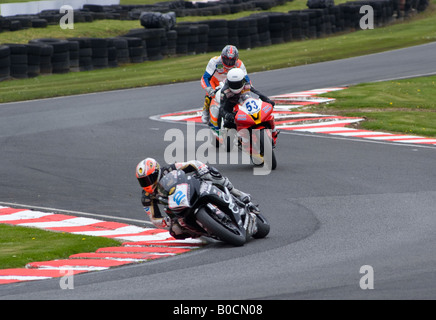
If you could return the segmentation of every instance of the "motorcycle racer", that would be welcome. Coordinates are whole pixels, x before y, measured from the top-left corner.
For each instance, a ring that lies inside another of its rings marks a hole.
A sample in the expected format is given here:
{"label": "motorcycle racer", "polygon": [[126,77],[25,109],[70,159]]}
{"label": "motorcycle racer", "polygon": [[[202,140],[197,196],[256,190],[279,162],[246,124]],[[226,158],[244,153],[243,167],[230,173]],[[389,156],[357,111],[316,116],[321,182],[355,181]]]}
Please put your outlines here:
{"label": "motorcycle racer", "polygon": [[164,218],[157,204],[167,204],[160,200],[157,188],[158,183],[163,176],[174,170],[181,170],[187,173],[195,173],[204,180],[210,181],[216,185],[228,188],[230,193],[245,203],[249,203],[251,199],[250,195],[243,192],[235,188],[228,178],[223,176],[216,168],[207,165],[197,160],[193,160],[185,162],[178,162],[161,168],[158,162],[152,158],[146,158],[138,163],[136,167],[136,177],[143,190],[141,200],[145,212],[149,217],[150,221],[158,228],[168,229],[173,237],[178,238],[182,238],[190,236],[184,234],[181,227]]}
{"label": "motorcycle racer", "polygon": [[214,94],[214,90],[220,83],[225,81],[227,73],[233,68],[239,68],[243,70],[246,82],[250,84],[250,80],[247,74],[246,68],[243,62],[239,58],[239,53],[237,48],[232,45],[225,45],[220,56],[216,56],[210,59],[206,67],[206,69],[201,79],[201,86],[205,89],[206,93],[202,116],[202,122],[207,124],[209,121],[209,107]]}
{"label": "motorcycle racer", "polygon": [[[228,72],[226,80],[222,89],[221,88],[220,107],[220,115],[218,119],[218,126],[221,127],[221,119],[224,119],[223,127],[230,128],[236,128],[235,119],[235,114],[233,111],[234,106],[237,104],[242,93],[250,91],[258,95],[261,100],[270,104],[274,107],[275,102],[271,100],[265,95],[264,95],[254,88],[251,84],[246,81],[245,75],[243,70],[239,68],[234,68]],[[279,131],[276,128],[274,124],[272,128],[272,133],[274,144],[275,144]]]}

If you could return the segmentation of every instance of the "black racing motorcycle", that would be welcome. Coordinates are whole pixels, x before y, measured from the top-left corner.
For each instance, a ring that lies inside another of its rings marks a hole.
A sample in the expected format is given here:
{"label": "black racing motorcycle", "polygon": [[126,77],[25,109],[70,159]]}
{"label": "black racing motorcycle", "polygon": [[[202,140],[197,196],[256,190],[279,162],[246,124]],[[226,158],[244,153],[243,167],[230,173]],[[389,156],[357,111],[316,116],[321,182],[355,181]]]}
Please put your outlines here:
{"label": "black racing motorcycle", "polygon": [[180,170],[174,170],[164,176],[158,184],[159,201],[165,205],[165,211],[169,218],[170,227],[176,225],[183,230],[183,237],[197,238],[203,236],[213,238],[237,246],[243,246],[249,238],[263,238],[267,236],[270,230],[270,226],[266,218],[259,212],[258,207],[251,202],[245,203],[233,196],[227,188],[220,186],[213,185],[211,181],[205,180],[196,174],[188,175]]}

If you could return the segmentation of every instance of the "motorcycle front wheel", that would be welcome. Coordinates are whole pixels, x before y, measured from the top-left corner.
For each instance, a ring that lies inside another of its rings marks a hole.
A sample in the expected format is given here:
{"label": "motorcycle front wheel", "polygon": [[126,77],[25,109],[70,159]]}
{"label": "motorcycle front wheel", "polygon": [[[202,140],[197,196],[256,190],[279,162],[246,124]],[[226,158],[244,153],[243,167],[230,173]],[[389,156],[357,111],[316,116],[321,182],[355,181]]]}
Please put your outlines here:
{"label": "motorcycle front wheel", "polygon": [[272,170],[275,170],[277,166],[277,162],[272,144],[272,140],[265,128],[260,130],[253,130],[253,134],[252,139],[253,139],[251,149],[256,151],[260,153],[261,159],[255,157],[251,154],[252,163],[259,166],[262,164]]}
{"label": "motorcycle front wheel", "polygon": [[260,131],[260,134],[259,139],[260,137],[261,152],[264,157],[265,164],[272,170],[275,170],[277,166],[277,162],[272,144],[272,137],[271,139],[269,135],[264,129]]}
{"label": "motorcycle front wheel", "polygon": [[270,230],[270,225],[268,221],[262,214],[258,213],[256,216],[257,231],[252,237],[256,239],[264,238],[269,234]]}
{"label": "motorcycle front wheel", "polygon": [[235,246],[241,246],[245,244],[246,240],[246,235],[245,230],[239,228],[234,223],[229,221],[224,224],[217,220],[216,214],[208,212],[204,207],[200,208],[196,214],[196,218],[201,225],[208,233],[217,237],[222,241],[231,244]]}

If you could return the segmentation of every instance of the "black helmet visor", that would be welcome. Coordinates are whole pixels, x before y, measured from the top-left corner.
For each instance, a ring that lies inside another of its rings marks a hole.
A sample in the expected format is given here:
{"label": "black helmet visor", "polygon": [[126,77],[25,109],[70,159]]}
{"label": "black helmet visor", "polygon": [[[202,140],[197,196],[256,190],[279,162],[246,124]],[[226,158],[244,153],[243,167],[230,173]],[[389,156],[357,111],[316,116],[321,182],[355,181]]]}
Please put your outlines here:
{"label": "black helmet visor", "polygon": [[147,176],[140,178],[138,178],[139,183],[142,188],[147,187],[152,185],[157,181],[159,174],[159,170],[154,170],[156,171]]}
{"label": "black helmet visor", "polygon": [[243,79],[239,81],[229,81],[229,85],[230,89],[237,90],[241,89],[243,86],[245,82],[245,79]]}
{"label": "black helmet visor", "polygon": [[236,61],[236,59],[235,58],[231,58],[224,56],[222,56],[222,60],[225,65],[230,67],[235,65]]}

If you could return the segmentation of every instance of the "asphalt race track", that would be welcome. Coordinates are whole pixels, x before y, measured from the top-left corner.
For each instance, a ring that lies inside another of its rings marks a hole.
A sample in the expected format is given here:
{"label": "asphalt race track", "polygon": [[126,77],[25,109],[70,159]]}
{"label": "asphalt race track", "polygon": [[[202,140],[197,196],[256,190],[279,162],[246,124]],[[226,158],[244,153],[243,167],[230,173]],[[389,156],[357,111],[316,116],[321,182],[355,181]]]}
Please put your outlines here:
{"label": "asphalt race track", "polygon": [[[0,286],[0,299],[305,299],[436,299],[436,293],[436,169],[436,147],[412,145],[303,133],[281,133],[276,151],[278,169],[266,176],[255,176],[250,165],[215,165],[239,188],[252,194],[271,223],[271,233],[266,239],[251,241],[243,247],[234,248],[220,243],[174,257],[75,276],[73,290],[60,290],[59,279],[24,282]],[[140,189],[134,174],[135,165],[148,155],[163,162],[165,149],[170,143],[163,138],[166,130],[175,127],[185,130],[186,126],[150,120],[149,116],[201,107],[204,93],[197,81],[186,83],[0,105],[0,201],[40,207],[47,207],[109,216],[143,226],[146,221],[140,201]],[[251,78],[258,89],[269,95],[335,86],[436,73],[436,43],[416,47],[349,59],[253,74]],[[359,284],[364,274],[359,271],[364,264],[371,266],[374,273],[374,289],[362,290]]]}

